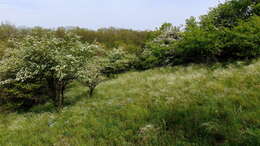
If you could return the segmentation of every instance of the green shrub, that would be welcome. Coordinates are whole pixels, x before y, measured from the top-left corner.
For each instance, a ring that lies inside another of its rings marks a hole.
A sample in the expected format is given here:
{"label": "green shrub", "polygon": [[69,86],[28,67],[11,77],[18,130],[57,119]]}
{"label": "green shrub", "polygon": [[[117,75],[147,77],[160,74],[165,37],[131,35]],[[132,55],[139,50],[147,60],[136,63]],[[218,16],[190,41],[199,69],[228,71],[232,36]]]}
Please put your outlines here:
{"label": "green shrub", "polygon": [[219,43],[219,32],[217,31],[206,31],[198,26],[191,29],[190,30],[183,33],[183,38],[176,43],[176,55],[181,57],[181,58],[184,63],[187,62],[196,62],[203,61],[203,62],[214,59],[215,56],[220,53],[217,43]]}
{"label": "green shrub", "polygon": [[240,20],[244,20],[244,21],[250,18],[252,15],[259,14],[259,10],[258,12],[259,6],[259,0],[229,0],[225,2],[221,4],[220,4],[215,8],[211,9],[208,14],[201,16],[201,20],[200,24],[204,27],[208,27],[209,24],[213,25],[216,27],[220,28],[222,27],[233,28],[233,27],[238,25]]}
{"label": "green shrub", "polygon": [[0,86],[0,105],[8,106],[8,108],[14,108],[25,109],[25,110],[30,108],[36,105],[44,103],[47,101],[49,97],[47,95],[48,90],[46,88],[43,83],[37,82],[39,83],[21,83],[18,82],[14,83],[7,84]]}
{"label": "green shrub", "polygon": [[255,57],[259,55],[260,55],[260,16],[253,16],[247,21],[241,21],[238,26],[235,27],[231,29],[223,28],[223,36],[220,43],[219,48],[221,49],[221,53],[220,57],[227,58],[246,58]]}
{"label": "green shrub", "polygon": [[135,55],[127,53],[127,52],[120,48],[116,48],[108,52],[107,57],[106,55],[106,60],[107,60],[101,72],[106,75],[109,76],[113,74],[116,74],[128,71],[132,69],[137,59]]}
{"label": "green shrub", "polygon": [[146,69],[157,66],[162,66],[170,63],[170,61],[172,58],[173,52],[175,52],[173,45],[181,39],[182,35],[182,34],[179,27],[174,26],[170,23],[164,23],[158,30],[154,31],[152,36],[148,42],[146,44],[145,48],[143,52],[139,58],[138,66],[135,68],[142,69]]}
{"label": "green shrub", "polygon": [[[143,68],[150,68],[156,66],[161,66],[169,64],[180,64],[194,62],[200,62],[204,63],[220,61],[224,61],[242,59],[257,57],[260,53],[260,33],[260,18],[258,10],[260,6],[258,1],[244,0],[230,0],[211,10],[207,15],[201,16],[200,21],[196,21],[195,17],[187,19],[185,28],[183,32],[177,29],[170,29],[173,27],[169,24],[164,24],[159,30],[154,32],[153,40],[146,44],[147,49],[145,49],[143,54],[140,58],[140,63]],[[176,35],[166,35],[171,34],[169,30],[174,30],[172,34]]]}
{"label": "green shrub", "polygon": [[87,58],[92,56],[92,50],[95,45],[91,45],[86,43],[84,44],[79,41],[79,37],[67,32],[63,38],[58,38],[51,32],[45,32],[40,29],[27,36],[20,41],[14,40],[12,42],[13,48],[9,50],[8,54],[0,63],[0,71],[2,76],[4,76],[0,78],[0,84],[3,85],[16,82],[23,83],[36,83],[38,82],[45,83],[45,87],[48,88],[48,92],[44,95],[50,95],[49,97],[52,99],[56,107],[60,109],[63,105],[64,99],[64,91],[69,83],[77,78],[79,72],[87,61]]}
{"label": "green shrub", "polygon": [[5,45],[3,43],[2,44],[0,40],[0,61],[4,55]]}

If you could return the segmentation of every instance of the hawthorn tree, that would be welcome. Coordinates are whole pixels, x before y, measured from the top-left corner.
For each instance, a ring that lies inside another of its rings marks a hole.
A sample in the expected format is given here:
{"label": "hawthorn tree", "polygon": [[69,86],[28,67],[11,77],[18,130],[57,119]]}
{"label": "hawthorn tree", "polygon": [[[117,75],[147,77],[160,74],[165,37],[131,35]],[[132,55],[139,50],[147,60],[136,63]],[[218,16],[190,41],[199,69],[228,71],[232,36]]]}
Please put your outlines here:
{"label": "hawthorn tree", "polygon": [[91,53],[93,45],[87,44],[88,43],[83,44],[78,37],[70,33],[65,33],[62,38],[57,38],[52,32],[47,32],[46,34],[40,35],[34,35],[26,36],[22,41],[18,41],[12,40],[12,48],[7,51],[8,53],[1,62],[0,66],[0,70],[1,74],[6,74],[13,73],[15,77],[10,79],[5,79],[0,82],[3,85],[12,82],[40,81],[45,81],[48,88],[49,93],[48,93],[57,108],[60,109],[63,107],[64,97],[64,91],[69,83],[79,77],[79,72],[84,69],[84,65],[86,64],[87,58],[91,58],[93,54]]}
{"label": "hawthorn tree", "polygon": [[99,43],[94,43],[92,46],[90,51],[92,55],[92,57],[87,58],[85,65],[84,65],[82,70],[79,73],[79,80],[83,85],[87,86],[89,90],[88,91],[89,97],[93,96],[94,90],[101,82],[103,82],[106,78],[103,72],[102,72],[104,69],[108,64],[108,54],[102,45],[98,44]]}
{"label": "hawthorn tree", "polygon": [[106,78],[102,72],[103,66],[101,65],[103,65],[101,61],[93,60],[92,61],[85,65],[85,69],[81,72],[81,80],[80,80],[83,84],[83,85],[87,86],[89,90],[88,92],[90,98],[93,95],[94,91],[95,88],[102,82],[106,79]]}

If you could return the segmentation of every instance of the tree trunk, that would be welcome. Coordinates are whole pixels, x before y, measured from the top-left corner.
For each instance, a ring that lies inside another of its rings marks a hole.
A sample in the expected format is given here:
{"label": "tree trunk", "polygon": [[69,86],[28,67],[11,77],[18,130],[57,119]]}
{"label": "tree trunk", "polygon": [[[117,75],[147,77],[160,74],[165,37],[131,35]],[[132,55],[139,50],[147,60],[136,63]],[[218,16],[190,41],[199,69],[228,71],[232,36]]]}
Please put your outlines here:
{"label": "tree trunk", "polygon": [[61,99],[62,99],[61,95],[61,91],[60,87],[56,90],[58,94],[57,95],[57,109],[59,112],[62,108],[62,106]]}
{"label": "tree trunk", "polygon": [[89,87],[89,97],[92,97],[94,92],[95,87]]}
{"label": "tree trunk", "polygon": [[47,80],[48,84],[49,91],[49,95],[53,102],[56,107],[58,106],[57,103],[57,88],[55,83],[55,79],[53,78],[51,78]]}
{"label": "tree trunk", "polygon": [[52,78],[48,80],[49,92],[49,94],[51,98],[52,99],[54,104],[58,111],[62,109],[63,107],[64,101],[64,97],[65,83],[64,85],[63,81],[57,81],[56,79]]}
{"label": "tree trunk", "polygon": [[61,102],[63,107],[64,103],[64,95],[65,85],[63,85],[62,88],[61,95],[62,93],[61,97],[62,95],[62,101]]}
{"label": "tree trunk", "polygon": [[58,81],[57,86],[58,86],[57,90],[58,89],[57,91],[58,95],[57,93],[58,98],[57,96],[58,102],[58,107],[57,105],[58,110],[61,110],[63,108],[64,100],[64,93],[65,85],[63,81]]}

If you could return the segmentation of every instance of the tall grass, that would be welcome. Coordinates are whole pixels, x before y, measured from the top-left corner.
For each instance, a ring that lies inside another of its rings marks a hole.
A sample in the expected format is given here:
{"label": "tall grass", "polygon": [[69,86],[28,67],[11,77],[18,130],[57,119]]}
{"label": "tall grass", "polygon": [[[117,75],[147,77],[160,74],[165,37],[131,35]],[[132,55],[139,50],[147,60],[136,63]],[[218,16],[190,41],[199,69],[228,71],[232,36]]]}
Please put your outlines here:
{"label": "tall grass", "polygon": [[258,60],[249,65],[240,62],[224,67],[209,67],[202,65],[195,65],[159,68],[141,72],[131,72],[120,75],[115,79],[105,82],[98,87],[92,98],[87,98],[87,89],[78,83],[74,83],[66,94],[67,99],[66,102],[67,106],[59,113],[53,111],[51,104],[35,107],[30,112],[24,113],[16,113],[0,114],[0,145],[58,145],[62,146],[71,145],[176,145],[260,145],[260,61]]}

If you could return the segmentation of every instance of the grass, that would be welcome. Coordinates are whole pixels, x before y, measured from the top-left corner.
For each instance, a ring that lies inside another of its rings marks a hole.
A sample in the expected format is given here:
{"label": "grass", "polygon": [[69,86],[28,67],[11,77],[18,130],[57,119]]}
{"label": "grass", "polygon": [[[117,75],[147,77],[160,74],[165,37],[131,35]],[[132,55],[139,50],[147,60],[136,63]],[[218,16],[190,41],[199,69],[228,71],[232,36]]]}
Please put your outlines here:
{"label": "grass", "polygon": [[209,67],[202,65],[195,65],[159,68],[154,69],[142,72],[131,72],[120,75],[115,79],[105,82],[98,87],[92,98],[87,98],[87,89],[78,83],[73,83],[67,93],[66,107],[59,113],[55,112],[51,104],[34,107],[30,112],[22,113],[16,113],[0,114],[0,145],[6,146],[47,145],[63,146],[76,145],[184,145],[260,145],[260,60],[257,60],[249,65],[240,62],[224,67],[219,66]]}

